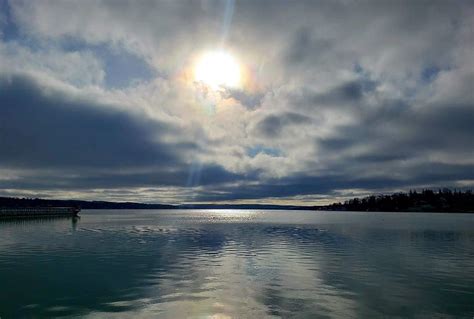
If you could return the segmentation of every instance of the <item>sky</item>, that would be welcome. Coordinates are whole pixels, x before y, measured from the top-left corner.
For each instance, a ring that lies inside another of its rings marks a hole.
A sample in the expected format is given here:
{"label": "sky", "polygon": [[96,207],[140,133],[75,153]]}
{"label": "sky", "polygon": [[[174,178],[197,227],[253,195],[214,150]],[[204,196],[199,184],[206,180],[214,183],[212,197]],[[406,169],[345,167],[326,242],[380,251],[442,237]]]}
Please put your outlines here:
{"label": "sky", "polygon": [[[424,188],[473,188],[474,179],[474,1],[377,0],[285,1],[274,0],[242,1],[181,0],[177,1],[85,1],[0,0],[0,196],[17,196],[168,203],[259,203],[314,205],[342,201],[351,197]],[[215,53],[225,55],[226,64],[219,64]],[[223,77],[223,82],[216,84],[208,79],[212,76]],[[227,80],[231,72],[238,72],[235,82]]]}

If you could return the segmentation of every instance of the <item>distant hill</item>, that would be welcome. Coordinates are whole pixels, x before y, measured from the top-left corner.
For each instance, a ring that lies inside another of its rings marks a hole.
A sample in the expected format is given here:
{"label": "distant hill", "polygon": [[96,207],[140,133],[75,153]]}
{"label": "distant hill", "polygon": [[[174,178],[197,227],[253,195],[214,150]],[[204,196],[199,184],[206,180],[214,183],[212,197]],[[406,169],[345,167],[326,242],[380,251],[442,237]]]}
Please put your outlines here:
{"label": "distant hill", "polygon": [[309,210],[315,210],[317,207],[279,205],[249,204],[192,204],[176,205],[154,204],[150,204],[131,202],[119,202],[97,201],[67,200],[55,200],[32,198],[22,198],[0,197],[0,207],[79,207],[82,209],[278,209]]}
{"label": "distant hill", "polygon": [[412,191],[408,193],[398,193],[387,195],[370,196],[362,198],[355,198],[342,203],[335,203],[330,205],[317,207],[320,210],[334,210],[339,211],[343,210],[352,211],[373,211],[396,212],[469,212],[474,213],[474,195],[471,190],[465,191],[454,191],[446,189],[435,191],[427,189],[420,192]]}
{"label": "distant hill", "polygon": [[474,195],[471,190],[465,191],[459,191],[447,189],[437,191],[429,190],[422,190],[421,192],[411,191],[408,193],[397,193],[389,195],[375,195],[362,198],[355,198],[342,203],[338,203],[322,206],[275,205],[267,204],[184,204],[180,205],[150,204],[131,202],[88,201],[76,200],[55,200],[32,198],[22,198],[0,197],[0,207],[79,207],[82,209],[261,209],[284,210],[318,210],[341,211],[373,211],[396,212],[470,212],[474,213]]}
{"label": "distant hill", "polygon": [[0,197],[0,207],[79,207],[82,209],[173,209],[178,208],[177,206],[160,204],[149,204],[130,202],[118,202],[96,201],[68,200],[55,200],[32,198],[22,198]]}

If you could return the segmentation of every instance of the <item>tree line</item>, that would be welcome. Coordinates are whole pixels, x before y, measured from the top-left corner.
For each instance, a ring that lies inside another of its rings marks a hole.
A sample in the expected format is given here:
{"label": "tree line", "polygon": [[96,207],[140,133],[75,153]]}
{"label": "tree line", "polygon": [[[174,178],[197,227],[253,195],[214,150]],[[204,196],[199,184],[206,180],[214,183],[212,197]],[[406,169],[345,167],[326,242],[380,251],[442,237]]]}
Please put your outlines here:
{"label": "tree line", "polygon": [[23,207],[78,207],[82,209],[172,209],[177,207],[172,205],[156,204],[150,204],[130,202],[118,202],[96,201],[70,200],[56,200],[50,199],[28,198],[0,197],[0,207],[16,208]]}
{"label": "tree line", "polygon": [[462,191],[458,190],[442,189],[435,191],[429,189],[425,189],[419,192],[415,190],[411,190],[407,193],[396,193],[389,195],[374,195],[361,198],[354,198],[343,203],[335,203],[320,209],[335,210],[360,211],[375,211],[398,212],[474,212],[474,195],[472,190]]}
{"label": "tree line", "polygon": [[374,211],[397,212],[474,212],[474,195],[471,189],[465,191],[445,189],[434,191],[429,189],[425,189],[419,192],[415,190],[404,193],[402,192],[389,195],[374,195],[361,198],[354,198],[342,203],[336,203],[324,206],[291,206],[269,205],[214,205],[210,204],[198,205],[174,205],[152,204],[129,202],[86,201],[78,200],[60,200],[28,198],[0,197],[0,207],[79,207],[83,209],[175,209],[179,208],[183,209],[200,208],[225,209],[261,209],[322,210],[347,211]]}

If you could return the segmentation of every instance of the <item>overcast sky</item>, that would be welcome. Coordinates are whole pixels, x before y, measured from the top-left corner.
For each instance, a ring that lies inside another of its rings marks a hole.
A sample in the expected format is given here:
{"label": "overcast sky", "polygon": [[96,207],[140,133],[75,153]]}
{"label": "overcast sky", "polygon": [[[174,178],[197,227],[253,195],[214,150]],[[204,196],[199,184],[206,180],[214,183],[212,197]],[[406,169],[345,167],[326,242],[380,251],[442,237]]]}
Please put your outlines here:
{"label": "overcast sky", "polygon": [[[237,202],[319,204],[372,193],[382,193],[426,187],[473,188],[474,178],[474,1],[355,1],[349,0],[311,1],[82,1],[0,0],[0,196],[30,196],[172,203],[195,202]],[[197,56],[218,50],[225,51],[237,61],[245,79],[245,86],[208,89],[193,77]]]}

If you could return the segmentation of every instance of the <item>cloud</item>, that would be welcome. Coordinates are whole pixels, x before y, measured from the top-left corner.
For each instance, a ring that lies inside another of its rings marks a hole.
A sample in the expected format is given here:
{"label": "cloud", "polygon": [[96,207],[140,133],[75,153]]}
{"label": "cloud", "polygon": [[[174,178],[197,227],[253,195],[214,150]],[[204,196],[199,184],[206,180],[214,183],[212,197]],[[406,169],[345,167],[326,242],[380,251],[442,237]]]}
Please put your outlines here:
{"label": "cloud", "polygon": [[[43,92],[32,80],[18,77],[2,78],[0,94],[2,126],[0,162],[5,165],[20,167],[58,168],[71,166],[76,167],[130,167],[148,165],[167,166],[178,160],[179,145],[170,145],[160,142],[161,135],[173,133],[173,127],[167,124],[138,118],[106,108],[89,101],[72,100],[58,92]],[[188,148],[193,146],[186,144]]]}
{"label": "cloud", "polygon": [[12,76],[0,80],[0,117],[2,121],[0,127],[0,166],[19,172],[18,176],[0,181],[4,188],[45,190],[52,189],[70,190],[88,188],[111,188],[155,186],[199,186],[234,181],[238,177],[218,165],[202,163],[199,172],[199,180],[192,185],[185,185],[190,173],[189,153],[199,152],[199,146],[191,142],[165,142],[167,136],[179,134],[179,128],[170,124],[137,116],[85,99],[73,99],[59,91],[42,89],[34,80],[26,77]]}
{"label": "cloud", "polygon": [[[446,2],[388,1],[302,1],[291,3],[284,1],[236,2],[231,19],[223,1],[162,2],[92,2],[20,1],[2,2],[0,53],[0,186],[11,194],[36,190],[52,196],[102,197],[115,198],[120,194],[127,199],[179,201],[240,200],[270,201],[307,196],[339,196],[354,191],[390,191],[422,186],[427,187],[469,185],[474,158],[472,141],[474,104],[471,84],[474,80],[472,17],[474,9],[469,1]],[[235,54],[246,68],[246,88],[204,93],[192,79],[192,60],[201,52],[222,46]]]}
{"label": "cloud", "polygon": [[4,43],[0,43],[0,61],[4,67],[3,68],[4,73],[14,73],[45,74],[59,81],[73,85],[77,87],[85,87],[89,86],[100,85],[104,82],[105,74],[102,63],[99,58],[95,55],[90,50],[65,52],[53,46],[38,47],[34,48],[25,46],[15,41],[11,41]]}
{"label": "cloud", "polygon": [[225,91],[221,93],[224,98],[232,98],[236,100],[249,109],[254,109],[258,107],[261,103],[263,98],[263,94],[259,93],[248,93],[243,90],[239,89],[226,89]]}
{"label": "cloud", "polygon": [[292,125],[300,127],[305,124],[311,123],[311,119],[309,117],[296,113],[291,112],[287,112],[282,114],[272,114],[267,116],[257,123],[257,127],[258,133],[268,138],[277,137],[282,134],[285,128]]}

